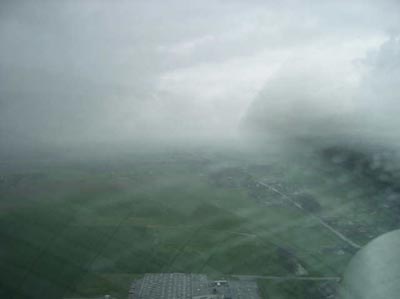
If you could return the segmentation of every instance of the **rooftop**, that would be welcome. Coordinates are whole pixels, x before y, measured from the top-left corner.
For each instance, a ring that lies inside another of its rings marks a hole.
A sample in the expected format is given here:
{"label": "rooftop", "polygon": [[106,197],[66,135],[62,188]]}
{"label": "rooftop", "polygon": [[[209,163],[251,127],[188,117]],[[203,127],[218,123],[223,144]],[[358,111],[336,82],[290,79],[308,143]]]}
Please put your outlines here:
{"label": "rooftop", "polygon": [[129,293],[129,299],[259,299],[257,284],[252,281],[219,280],[217,281],[209,280],[206,275],[202,274],[168,273],[152,273],[146,275],[141,279],[134,281],[131,286]]}

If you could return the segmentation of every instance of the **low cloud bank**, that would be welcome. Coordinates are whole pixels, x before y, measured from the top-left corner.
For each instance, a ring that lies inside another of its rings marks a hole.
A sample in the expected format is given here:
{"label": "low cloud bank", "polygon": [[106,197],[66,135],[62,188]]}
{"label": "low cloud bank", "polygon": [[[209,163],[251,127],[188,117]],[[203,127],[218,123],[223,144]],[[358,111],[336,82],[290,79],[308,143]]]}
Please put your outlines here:
{"label": "low cloud bank", "polygon": [[344,74],[331,69],[326,69],[323,64],[298,67],[292,66],[282,70],[274,79],[267,83],[250,107],[246,116],[243,121],[243,128],[246,133],[258,139],[268,140],[272,139],[287,142],[300,142],[314,144],[340,144],[347,143],[378,144],[392,146],[397,146],[399,134],[400,120],[398,116],[400,112],[400,37],[392,36],[377,49],[370,51],[366,57],[353,63],[360,77],[351,79]]}

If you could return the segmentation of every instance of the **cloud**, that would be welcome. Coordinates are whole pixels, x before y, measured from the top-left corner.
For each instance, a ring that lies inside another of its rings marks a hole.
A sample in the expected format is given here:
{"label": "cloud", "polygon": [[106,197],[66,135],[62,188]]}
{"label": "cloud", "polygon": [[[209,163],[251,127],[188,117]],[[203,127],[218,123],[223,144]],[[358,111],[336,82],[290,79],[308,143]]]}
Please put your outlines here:
{"label": "cloud", "polygon": [[[287,96],[305,93],[303,86],[294,84],[294,77],[305,77],[311,82],[315,81],[319,93],[329,93],[334,87],[343,99],[351,98],[355,85],[359,84],[365,69],[377,68],[379,58],[373,51],[399,28],[398,1],[354,1],[347,3],[336,1],[225,1],[209,0],[193,3],[181,0],[165,1],[112,1],[19,2],[3,0],[0,21],[0,39],[2,46],[0,57],[0,137],[8,143],[21,143],[68,144],[99,141],[115,142],[174,135],[185,136],[212,135],[216,138],[225,134],[234,134],[255,98],[257,103],[269,88],[285,90]],[[327,96],[322,102],[316,98],[308,105],[310,109],[314,106],[321,110],[350,109],[347,100],[334,101],[340,108],[332,108]],[[391,78],[380,75],[380,81],[390,82]],[[370,60],[369,66],[360,60]]]}
{"label": "cloud", "polygon": [[[282,140],[309,140],[314,144],[320,142],[354,142],[384,144],[390,146],[397,146],[400,105],[399,101],[400,91],[400,39],[396,36],[392,36],[374,47],[371,45],[379,40],[371,40],[372,44],[365,43],[365,48],[356,46],[357,51],[348,51],[348,46],[344,45],[345,52],[353,55],[342,55],[339,47],[334,49],[339,54],[333,59],[319,59],[325,55],[329,56],[330,51],[323,51],[323,55],[317,55],[313,58],[309,57],[297,63],[289,63],[271,80],[264,87],[250,107],[244,122],[244,126],[248,132],[254,133],[259,138],[278,138]],[[366,53],[363,59],[355,59],[363,53]]]}

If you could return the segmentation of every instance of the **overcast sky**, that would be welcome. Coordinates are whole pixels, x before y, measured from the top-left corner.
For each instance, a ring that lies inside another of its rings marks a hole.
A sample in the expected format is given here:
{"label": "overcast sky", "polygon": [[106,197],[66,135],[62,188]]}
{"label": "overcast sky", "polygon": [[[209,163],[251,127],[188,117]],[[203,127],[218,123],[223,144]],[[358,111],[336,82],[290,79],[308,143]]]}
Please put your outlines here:
{"label": "overcast sky", "polygon": [[394,110],[382,102],[397,105],[400,68],[400,51],[398,35],[400,31],[400,6],[398,1],[237,1],[183,1],[152,0],[148,1],[0,1],[0,137],[8,143],[31,143],[66,144],[76,142],[109,141],[133,141],[143,137],[164,138],[207,135],[211,136],[234,135],[244,119],[248,119],[262,101],[262,108],[271,105],[278,114],[298,106],[330,111],[334,114],[346,113],[354,108]]}

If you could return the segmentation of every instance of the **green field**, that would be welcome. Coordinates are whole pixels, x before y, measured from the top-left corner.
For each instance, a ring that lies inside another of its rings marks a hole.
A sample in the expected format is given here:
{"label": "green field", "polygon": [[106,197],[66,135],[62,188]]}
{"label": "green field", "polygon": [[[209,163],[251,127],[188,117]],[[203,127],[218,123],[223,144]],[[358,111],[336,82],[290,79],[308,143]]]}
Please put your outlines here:
{"label": "green field", "polygon": [[[270,181],[290,195],[299,190],[315,197],[320,207],[319,216],[337,219],[333,223],[339,229],[346,228],[338,220],[375,225],[366,213],[355,213],[354,206],[367,210],[369,206],[361,201],[362,194],[340,197],[341,189],[335,191],[333,182],[315,172],[310,165],[274,162],[268,157],[249,157],[242,154],[172,152],[122,156],[107,159],[30,161],[16,166],[9,162],[2,164],[1,181],[0,238],[1,298],[39,298],[92,297],[110,294],[118,298],[126,298],[131,281],[147,272],[185,272],[204,273],[214,277],[226,277],[233,275],[296,276],[340,276],[354,252],[343,242],[307,213],[303,212],[275,193],[257,185],[257,180]],[[260,289],[266,298],[324,298],[318,291],[319,282],[295,281],[276,282],[259,280]],[[354,233],[358,243],[365,244],[369,239]],[[299,264],[307,273],[298,273]]]}

